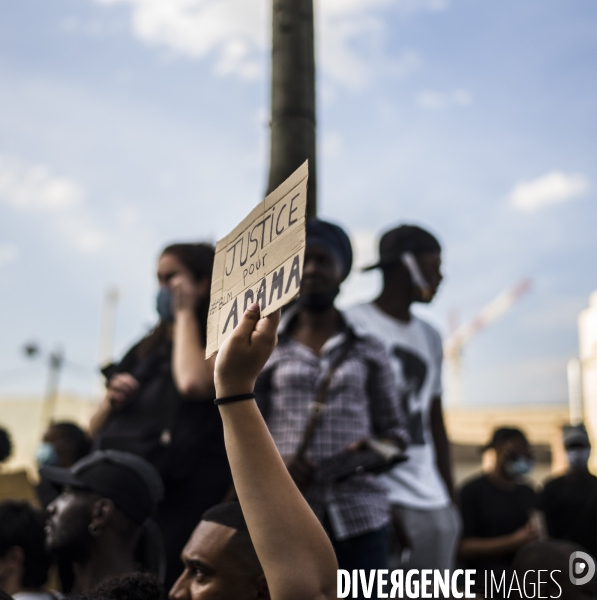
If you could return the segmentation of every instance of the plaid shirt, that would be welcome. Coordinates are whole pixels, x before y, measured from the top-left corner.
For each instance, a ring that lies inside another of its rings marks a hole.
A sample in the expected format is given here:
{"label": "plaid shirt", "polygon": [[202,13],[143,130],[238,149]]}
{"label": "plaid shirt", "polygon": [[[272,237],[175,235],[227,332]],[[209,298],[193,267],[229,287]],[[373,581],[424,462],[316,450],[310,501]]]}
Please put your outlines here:
{"label": "plaid shirt", "polygon": [[[326,398],[326,406],[318,421],[307,455],[315,464],[344,450],[352,443],[363,438],[391,438],[408,443],[406,422],[398,401],[397,390],[390,364],[382,344],[371,336],[353,334],[354,338],[347,356],[334,373]],[[294,456],[303,438],[312,406],[322,381],[341,352],[347,336],[346,331],[335,335],[326,342],[319,356],[289,335],[287,329],[297,311],[292,308],[285,313],[280,326],[278,345],[260,376],[255,390],[272,435],[282,456]],[[337,484],[313,484],[304,495],[319,519],[327,515],[336,539],[346,539],[381,528],[389,522],[389,503],[385,492],[372,474],[354,476]]]}

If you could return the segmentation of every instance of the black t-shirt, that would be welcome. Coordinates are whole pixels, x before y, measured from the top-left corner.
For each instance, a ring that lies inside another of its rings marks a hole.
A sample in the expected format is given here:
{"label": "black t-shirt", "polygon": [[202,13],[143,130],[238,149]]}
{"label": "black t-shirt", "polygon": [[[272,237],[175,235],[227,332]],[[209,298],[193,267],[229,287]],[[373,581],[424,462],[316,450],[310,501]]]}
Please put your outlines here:
{"label": "black t-shirt", "polygon": [[588,472],[582,473],[571,473],[547,482],[540,498],[540,508],[544,511],[549,535],[553,538],[572,541],[578,543],[595,557],[597,550],[597,478]]}
{"label": "black t-shirt", "polygon": [[[492,538],[510,534],[522,527],[528,522],[530,514],[537,504],[536,494],[528,485],[516,483],[512,488],[506,488],[498,487],[486,474],[467,482],[461,490],[461,508],[463,523],[463,533],[461,537]],[[497,575],[510,565],[515,554],[508,554],[503,556],[487,557],[469,561],[468,567],[480,570],[491,569]]]}
{"label": "black t-shirt", "polygon": [[[111,448],[129,451],[142,456],[154,464],[165,480],[183,480],[191,476],[209,476],[209,472],[215,469],[228,469],[223,437],[223,429],[218,409],[213,403],[213,398],[186,400],[177,390],[172,377],[171,366],[172,347],[170,342],[162,342],[141,360],[138,356],[138,345],[134,346],[125,356],[119,364],[112,367],[106,375],[111,376],[117,373],[130,373],[140,382],[140,389],[122,410],[112,413],[97,437],[97,445],[101,448]],[[166,429],[169,433],[170,443],[166,445],[159,443]]]}

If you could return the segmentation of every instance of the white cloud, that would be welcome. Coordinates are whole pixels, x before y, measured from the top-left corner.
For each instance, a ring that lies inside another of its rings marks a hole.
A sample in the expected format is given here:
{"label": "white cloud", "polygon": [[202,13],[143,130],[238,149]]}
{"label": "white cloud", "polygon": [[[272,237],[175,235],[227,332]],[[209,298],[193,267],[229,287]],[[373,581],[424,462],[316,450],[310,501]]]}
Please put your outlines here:
{"label": "white cloud", "polygon": [[[128,4],[132,10],[131,21],[133,35],[147,44],[165,48],[177,54],[192,58],[213,60],[215,73],[219,75],[233,75],[246,80],[254,80],[262,75],[265,62],[264,55],[270,44],[269,22],[270,0],[95,0],[96,3],[107,5]],[[365,40],[377,40],[384,29],[384,23],[379,14],[383,10],[394,9],[410,12],[421,10],[440,11],[447,7],[447,0],[320,0],[316,4],[318,66],[326,76],[336,82],[355,87],[363,86],[371,77],[372,66],[362,51],[355,49],[355,42]],[[389,65],[387,70],[402,75],[416,68],[420,62],[416,54],[411,51]],[[69,20],[62,26],[72,29],[73,25]]]}
{"label": "white cloud", "polygon": [[538,178],[528,181],[522,181],[516,184],[508,196],[511,205],[518,210],[526,212],[533,212],[549,205],[566,202],[584,194],[589,188],[589,182],[586,176],[582,174],[567,174],[560,171],[553,171]]}
{"label": "white cloud", "polygon": [[18,257],[18,248],[15,243],[8,242],[0,244],[0,267],[4,265],[9,264],[15,261]]}
{"label": "white cloud", "polygon": [[83,198],[83,189],[74,181],[67,178],[54,176],[50,168],[45,165],[27,165],[15,158],[5,155],[0,155],[0,200],[20,210],[29,210],[39,212],[52,212],[65,210],[80,204]]}
{"label": "white cloud", "polygon": [[450,92],[423,91],[418,94],[416,99],[419,106],[426,109],[441,110],[453,107],[465,107],[472,104],[472,95],[467,89],[457,89]]}
{"label": "white cloud", "polygon": [[[94,252],[105,244],[106,237],[94,224],[84,205],[85,191],[81,185],[71,178],[54,175],[50,167],[42,164],[30,164],[14,156],[3,154],[0,157],[0,202],[19,212],[51,218],[47,221],[47,231],[53,231],[83,252]],[[16,249],[9,249],[5,251],[4,259],[14,260]],[[0,263],[3,257],[0,252]]]}
{"label": "white cloud", "polygon": [[213,54],[215,58],[215,72],[222,75],[234,74],[244,79],[253,79],[258,76],[261,68],[261,53],[265,47],[264,33],[267,19],[265,2],[252,2],[245,0],[95,0],[101,4],[130,4],[132,12],[132,29],[135,36],[147,44],[164,47],[178,54],[192,58],[201,59]]}

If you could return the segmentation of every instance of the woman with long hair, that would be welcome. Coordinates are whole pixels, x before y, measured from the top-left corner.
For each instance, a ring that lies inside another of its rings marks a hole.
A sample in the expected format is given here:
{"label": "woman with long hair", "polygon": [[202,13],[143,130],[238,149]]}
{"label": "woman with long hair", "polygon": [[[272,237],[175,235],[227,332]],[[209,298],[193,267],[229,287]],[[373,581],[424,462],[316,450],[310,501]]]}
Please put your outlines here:
{"label": "woman with long hair", "polygon": [[164,480],[165,498],[156,517],[164,538],[167,558],[166,586],[170,586],[182,570],[179,556],[183,546],[205,510],[222,500],[230,486],[231,480],[224,445],[221,421],[214,405],[214,359],[205,360],[206,328],[214,250],[209,244],[173,244],[164,249],[158,260],[157,278],[160,287],[157,298],[158,323],[151,333],[131,348],[120,362],[103,370],[107,380],[106,395],[90,422],[90,431],[96,448],[125,450],[143,456],[157,468]]}

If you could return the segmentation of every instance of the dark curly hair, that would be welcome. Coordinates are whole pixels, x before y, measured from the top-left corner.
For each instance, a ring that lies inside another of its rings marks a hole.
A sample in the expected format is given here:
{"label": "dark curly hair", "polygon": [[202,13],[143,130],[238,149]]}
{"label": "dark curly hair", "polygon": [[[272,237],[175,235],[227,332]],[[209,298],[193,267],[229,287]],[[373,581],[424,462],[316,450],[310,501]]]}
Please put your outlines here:
{"label": "dark curly hair", "polygon": [[45,518],[42,512],[36,510],[26,502],[7,501],[0,503],[0,557],[5,556],[11,548],[18,547],[22,548],[24,555],[23,574],[21,583],[24,588],[30,588],[34,589],[43,586],[47,579],[48,571],[51,564],[51,559],[45,547],[45,536],[44,532]]}
{"label": "dark curly hair", "polygon": [[76,462],[90,453],[92,445],[92,443],[86,432],[75,423],[67,421],[51,422],[51,428],[58,430],[61,436],[68,440],[73,446],[73,456],[74,462]]}
{"label": "dark curly hair", "polygon": [[4,427],[0,427],[0,463],[4,462],[11,456],[12,452],[12,441],[10,436],[8,432]]}
{"label": "dark curly hair", "polygon": [[108,579],[100,584],[89,597],[89,600],[164,600],[165,596],[163,589],[157,578],[153,575],[147,573],[137,572],[133,572],[119,577]]}
{"label": "dark curly hair", "polygon": [[[211,279],[215,254],[215,250],[213,246],[207,243],[176,243],[165,247],[160,256],[169,255],[176,257],[192,274],[196,281],[206,278]],[[138,344],[138,355],[140,359],[145,357],[166,338],[167,324],[159,322],[153,331]],[[207,319],[210,299],[209,294],[197,304],[195,311],[199,326],[201,339],[205,345],[207,337]]]}

